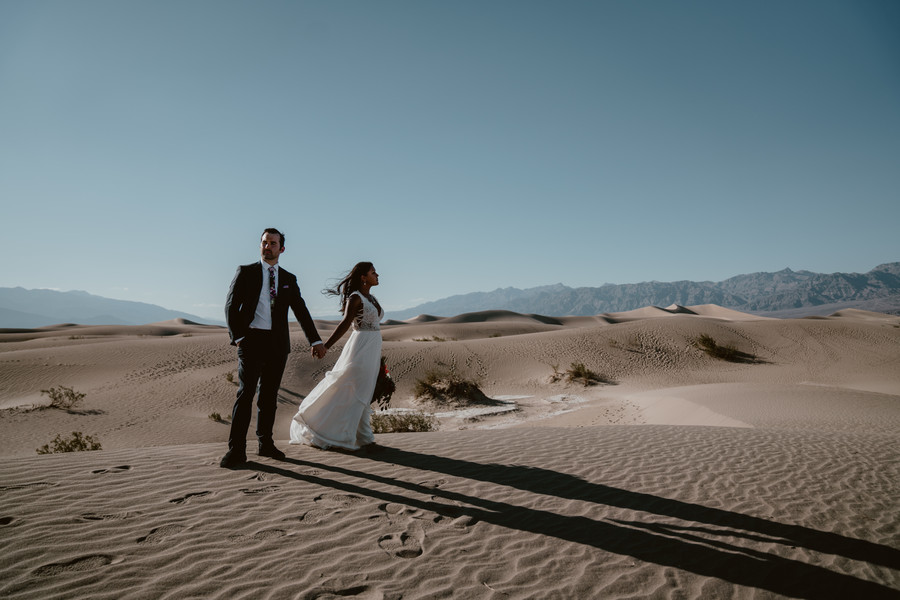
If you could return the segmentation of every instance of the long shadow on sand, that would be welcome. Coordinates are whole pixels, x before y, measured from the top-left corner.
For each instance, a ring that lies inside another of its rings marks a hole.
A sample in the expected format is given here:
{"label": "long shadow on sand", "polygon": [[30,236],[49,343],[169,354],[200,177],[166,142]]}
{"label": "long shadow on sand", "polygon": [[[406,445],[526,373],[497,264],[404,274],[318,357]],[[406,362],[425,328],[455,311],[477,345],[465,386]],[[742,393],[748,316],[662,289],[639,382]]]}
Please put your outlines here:
{"label": "long shadow on sand", "polygon": [[[356,494],[453,516],[465,515],[494,525],[561,539],[642,560],[795,598],[899,598],[896,590],[822,567],[722,541],[732,536],[763,543],[802,547],[813,551],[900,569],[900,551],[882,545],[799,526],[783,524],[743,514],[589,482],[579,477],[534,467],[478,463],[385,447],[381,452],[364,456],[377,461],[515,488],[539,494],[638,511],[682,520],[680,524],[609,519],[599,520],[583,516],[569,516],[468,495],[332,465],[289,458],[286,462],[298,466],[320,469],[459,503],[464,506],[451,506],[370,487],[313,476],[270,465],[247,463],[251,468]],[[703,522],[715,529],[695,525]]]}

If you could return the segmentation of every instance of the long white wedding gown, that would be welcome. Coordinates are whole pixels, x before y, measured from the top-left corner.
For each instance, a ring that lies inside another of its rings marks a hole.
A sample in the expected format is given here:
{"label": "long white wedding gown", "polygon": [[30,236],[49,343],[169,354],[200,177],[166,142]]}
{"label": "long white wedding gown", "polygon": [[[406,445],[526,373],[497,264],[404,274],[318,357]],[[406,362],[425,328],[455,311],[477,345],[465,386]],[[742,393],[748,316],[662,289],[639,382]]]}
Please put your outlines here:
{"label": "long white wedding gown", "polygon": [[383,315],[375,305],[358,292],[352,292],[361,298],[363,307],[362,318],[353,322],[353,330],[336,364],[315,387],[301,404],[291,423],[290,444],[305,444],[324,449],[335,447],[353,450],[374,442],[370,419],[372,410],[370,406],[381,362],[382,339],[380,329],[380,321]]}

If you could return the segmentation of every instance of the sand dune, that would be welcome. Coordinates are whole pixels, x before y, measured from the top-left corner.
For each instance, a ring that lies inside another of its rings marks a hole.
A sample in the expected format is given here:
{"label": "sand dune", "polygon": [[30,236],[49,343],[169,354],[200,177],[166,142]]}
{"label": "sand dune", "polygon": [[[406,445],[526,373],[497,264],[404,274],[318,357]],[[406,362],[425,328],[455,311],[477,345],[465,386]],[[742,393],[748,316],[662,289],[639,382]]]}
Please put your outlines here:
{"label": "sand dune", "polygon": [[[442,415],[441,432],[379,435],[384,452],[367,456],[324,452],[282,443],[295,407],[338,357],[335,351],[319,363],[308,356],[299,327],[281,391],[276,429],[289,460],[260,459],[235,472],[217,467],[229,428],[209,415],[228,415],[235,391],[237,360],[223,329],[176,320],[139,327],[60,326],[0,332],[0,530],[5,544],[0,569],[0,597],[8,598],[672,598],[900,598],[900,536],[896,498],[900,497],[900,318],[853,309],[809,319],[766,319],[710,305],[645,309],[593,317],[547,317],[492,311],[445,318],[428,316],[384,325],[385,353],[398,385],[395,407],[426,409]],[[413,397],[414,381],[437,369],[475,380],[503,411],[477,413],[419,404]],[[38,456],[34,449],[74,430],[99,438],[104,451]],[[50,386],[69,386],[87,395],[77,410],[35,409]],[[550,379],[577,361],[602,375],[607,383],[588,387]],[[710,357],[695,342],[703,334],[752,358],[729,362]],[[336,322],[317,322],[326,335]]]}

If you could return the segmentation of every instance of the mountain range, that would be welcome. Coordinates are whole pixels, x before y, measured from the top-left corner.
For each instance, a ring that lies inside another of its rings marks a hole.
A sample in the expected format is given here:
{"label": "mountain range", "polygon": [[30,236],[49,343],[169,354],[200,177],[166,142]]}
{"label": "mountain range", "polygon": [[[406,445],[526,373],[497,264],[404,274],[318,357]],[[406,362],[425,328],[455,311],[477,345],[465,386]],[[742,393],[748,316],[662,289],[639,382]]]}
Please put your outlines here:
{"label": "mountain range", "polygon": [[64,292],[46,289],[29,289],[17,288],[0,288],[0,328],[33,328],[65,323],[73,323],[85,325],[139,325],[164,321],[179,318],[195,322],[210,323],[208,319],[146,303],[111,299],[90,294],[83,291],[70,291]]}
{"label": "mountain range", "polygon": [[[626,311],[649,306],[693,305],[714,304],[744,312],[780,317],[826,315],[845,308],[855,308],[891,314],[900,314],[900,261],[879,265],[867,273],[838,273],[826,274],[786,269],[772,273],[763,272],[736,276],[720,282],[649,282],[573,288],[560,284],[523,289],[509,288],[453,296],[400,311],[387,312],[386,319],[404,320],[422,315],[451,316],[489,310],[501,310],[550,316],[587,315]],[[224,323],[146,303],[110,299],[80,291],[61,291],[17,288],[0,288],[0,328],[32,328],[65,323],[89,325],[138,325],[180,318],[199,323],[220,324]]]}
{"label": "mountain range", "polygon": [[454,296],[387,314],[390,319],[403,320],[422,315],[454,316],[465,313],[500,309],[527,314],[536,314],[552,316],[587,315],[626,311],[649,306],[655,306],[715,304],[744,312],[781,317],[824,315],[845,308],[855,308],[891,314],[900,314],[900,261],[879,265],[867,273],[838,273],[826,274],[786,269],[772,273],[763,272],[736,276],[720,282],[696,282],[692,281],[660,282],[655,281],[630,284],[605,284],[599,287],[585,287],[573,288],[560,284],[525,289],[507,288]]}

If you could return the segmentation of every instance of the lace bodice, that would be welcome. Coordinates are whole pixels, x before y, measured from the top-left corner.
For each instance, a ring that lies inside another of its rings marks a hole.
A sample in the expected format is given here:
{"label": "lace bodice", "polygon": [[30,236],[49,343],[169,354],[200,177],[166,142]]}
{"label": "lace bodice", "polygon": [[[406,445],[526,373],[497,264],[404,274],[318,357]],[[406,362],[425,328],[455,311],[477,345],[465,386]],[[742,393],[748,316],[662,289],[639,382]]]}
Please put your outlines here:
{"label": "lace bodice", "polygon": [[350,295],[356,295],[362,300],[363,312],[361,318],[353,321],[352,328],[358,331],[380,331],[380,322],[383,314],[375,305],[359,292],[354,292]]}

